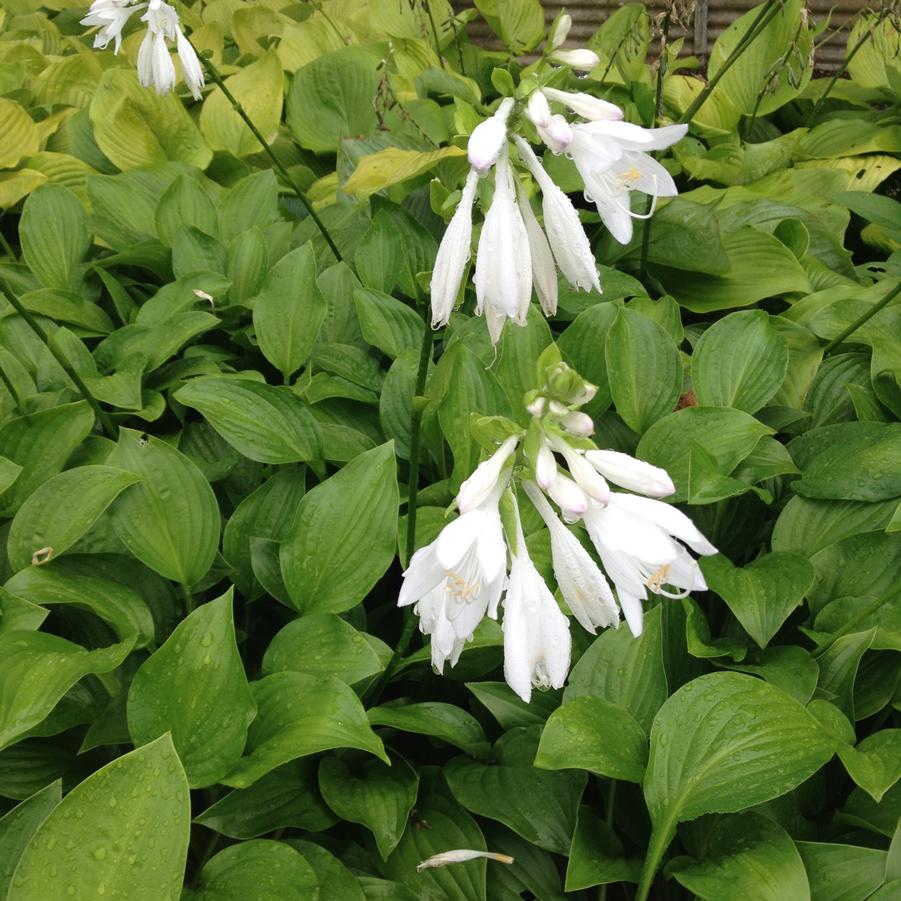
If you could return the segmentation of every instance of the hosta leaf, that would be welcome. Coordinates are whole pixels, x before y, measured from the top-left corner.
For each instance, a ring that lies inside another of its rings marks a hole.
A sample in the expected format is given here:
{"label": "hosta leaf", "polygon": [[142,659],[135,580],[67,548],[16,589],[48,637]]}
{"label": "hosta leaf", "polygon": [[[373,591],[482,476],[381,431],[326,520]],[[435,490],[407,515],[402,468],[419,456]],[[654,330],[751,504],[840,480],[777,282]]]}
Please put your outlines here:
{"label": "hosta leaf", "polygon": [[249,726],[255,715],[255,708],[235,639],[232,608],[234,599],[230,590],[216,600],[200,606],[181,622],[166,642],[144,662],[135,674],[129,691],[127,713],[129,731],[136,745],[144,744],[164,733],[170,734],[192,787],[203,787],[216,783],[235,766],[243,751]]}
{"label": "hosta leaf", "polygon": [[168,735],[152,743],[122,756],[91,775],[67,795],[39,827],[20,860],[13,879],[13,896],[22,901],[45,901],[49,898],[85,897],[127,898],[131,901],[158,901],[163,897],[178,898],[181,892],[190,830],[190,802],[187,781]]}
{"label": "hosta leaf", "polygon": [[[0,131],[4,136],[3,148],[0,152],[0,168],[8,169],[15,168],[21,160],[38,152],[40,148],[40,139],[38,129],[33,120],[23,107],[11,100],[0,98]],[[13,204],[2,203],[6,209]]]}
{"label": "hosta leaf", "polygon": [[594,815],[589,806],[580,806],[567,865],[565,886],[567,893],[597,885],[618,882],[638,882],[641,866],[640,858],[626,858],[622,843],[610,825]]}
{"label": "hosta leaf", "polygon": [[393,441],[359,455],[337,473],[305,494],[298,508],[294,524],[282,542],[280,557],[283,578],[293,604],[303,612],[340,612],[350,609],[362,600],[388,568],[395,554],[398,510],[398,492]]}
{"label": "hosta leaf", "polygon": [[419,779],[415,770],[401,758],[395,757],[390,767],[379,761],[368,758],[358,767],[352,766],[342,758],[331,756],[323,758],[318,773],[320,791],[328,806],[343,820],[363,824],[374,836],[381,856],[384,860],[395,848],[406,828],[410,813],[416,801]]}
{"label": "hosta leaf", "polygon": [[848,772],[857,784],[866,791],[878,804],[887,790],[901,778],[901,729],[884,729],[870,735],[864,739],[854,748],[839,748],[838,752]]}
{"label": "hosta leaf", "polygon": [[265,677],[251,686],[258,710],[248,736],[247,754],[232,772],[222,780],[225,784],[245,789],[262,776],[284,763],[325,750],[342,747],[355,748],[372,754],[388,762],[381,740],[372,731],[358,698],[347,685],[332,677],[320,679],[300,673],[282,672]]}
{"label": "hosta leaf", "polygon": [[121,429],[118,443],[108,458],[108,464],[137,474],[142,480],[122,493],[110,507],[109,512],[116,533],[133,555],[161,575],[187,586],[197,583],[208,571],[215,556],[219,538],[220,515],[217,501],[211,487],[196,465],[172,446],[157,438],[128,429]]}
{"label": "hosta leaf", "polygon": [[484,755],[489,747],[480,724],[471,714],[452,704],[437,702],[423,702],[423,703],[373,707],[366,712],[371,724],[438,738],[475,756]]}
{"label": "hosta leaf", "polygon": [[251,379],[212,377],[194,378],[173,395],[181,403],[198,410],[215,430],[244,456],[262,463],[286,463],[317,460],[322,458],[322,441],[317,423],[304,402],[288,388],[267,385]]}
{"label": "hosta leaf", "polygon": [[405,350],[419,347],[426,325],[413,309],[402,302],[380,291],[367,288],[357,288],[353,294],[353,299],[362,332],[368,342],[392,358],[396,358]]}
{"label": "hosta leaf", "polygon": [[819,901],[864,901],[883,883],[886,858],[885,851],[860,846],[799,841],[797,847],[806,868],[811,890],[811,897]]}
{"label": "hosta leaf", "polygon": [[62,798],[61,781],[57,780],[20,803],[0,819],[0,888],[0,896],[7,897],[15,869],[22,854],[38,827],[46,819]]}

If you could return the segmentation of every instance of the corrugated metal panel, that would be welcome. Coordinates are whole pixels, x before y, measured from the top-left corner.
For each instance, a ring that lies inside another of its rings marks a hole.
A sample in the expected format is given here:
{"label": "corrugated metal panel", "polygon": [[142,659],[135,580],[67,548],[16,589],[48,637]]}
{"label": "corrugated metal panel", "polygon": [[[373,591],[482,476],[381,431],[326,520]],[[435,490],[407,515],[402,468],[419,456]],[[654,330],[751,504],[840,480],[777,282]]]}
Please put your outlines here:
{"label": "corrugated metal panel", "polygon": [[[694,25],[687,33],[679,28],[671,28],[670,39],[685,37],[683,55],[695,54],[705,58],[717,37],[734,21],[757,4],[756,0],[698,0]],[[837,3],[827,0],[808,0],[807,6],[810,14],[815,20],[824,20],[831,13],[829,30],[818,38],[819,47],[816,56],[817,68],[825,70],[835,70],[844,59],[845,42],[849,29],[848,24],[867,4],[866,0],[841,0]],[[583,46],[608,15],[624,4],[605,0],[576,0],[572,2],[557,0],[544,0],[543,4],[549,24],[564,7],[574,21],[566,46]],[[469,32],[473,40],[486,46],[499,47],[499,43],[482,18],[469,25]],[[663,12],[664,4],[659,2],[645,3],[652,15]],[[458,3],[454,5],[463,8],[471,4]]]}

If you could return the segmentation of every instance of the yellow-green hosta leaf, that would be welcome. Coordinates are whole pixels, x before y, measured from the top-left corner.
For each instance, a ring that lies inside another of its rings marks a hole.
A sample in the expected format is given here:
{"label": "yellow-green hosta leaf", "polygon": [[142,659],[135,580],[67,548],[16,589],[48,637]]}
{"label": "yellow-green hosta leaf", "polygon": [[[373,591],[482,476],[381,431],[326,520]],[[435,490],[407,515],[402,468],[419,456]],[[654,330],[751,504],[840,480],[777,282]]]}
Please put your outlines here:
{"label": "yellow-green hosta leaf", "polygon": [[100,81],[90,107],[90,115],[97,144],[114,165],[123,170],[176,160],[204,169],[212,159],[212,152],[186,109],[174,93],[159,97],[155,91],[141,87],[133,70],[112,69],[106,71]]}
{"label": "yellow-green hosta leaf", "polygon": [[[283,97],[283,79],[282,68],[275,51],[269,51],[255,62],[240,69],[226,80],[226,86],[239,102],[267,141],[271,142],[277,137],[281,120]],[[200,130],[213,151],[226,151],[239,158],[261,151],[260,143],[226,99],[221,89],[217,87],[204,101],[199,118]]]}
{"label": "yellow-green hosta leaf", "polygon": [[29,169],[21,169],[14,172],[0,172],[0,209],[8,209],[14,206],[36,188],[48,179],[44,173]]}
{"label": "yellow-green hosta leaf", "polygon": [[14,168],[24,158],[36,153],[40,146],[38,129],[31,117],[23,107],[11,100],[0,98],[0,133],[3,137],[0,143],[0,168]]}
{"label": "yellow-green hosta leaf", "polygon": [[454,145],[433,151],[426,152],[392,147],[365,156],[360,159],[354,171],[343,187],[344,192],[366,198],[382,189],[423,174],[445,159],[465,156],[465,150]]}

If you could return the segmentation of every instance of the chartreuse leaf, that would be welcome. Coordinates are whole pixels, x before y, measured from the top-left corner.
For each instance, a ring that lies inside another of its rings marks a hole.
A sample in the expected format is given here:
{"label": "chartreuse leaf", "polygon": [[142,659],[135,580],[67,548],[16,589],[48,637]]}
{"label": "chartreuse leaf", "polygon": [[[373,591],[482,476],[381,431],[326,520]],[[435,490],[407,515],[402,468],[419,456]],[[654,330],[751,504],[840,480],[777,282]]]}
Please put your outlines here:
{"label": "chartreuse leaf", "polygon": [[0,453],[12,463],[22,467],[21,472],[0,498],[0,513],[8,517],[16,512],[26,498],[47,479],[60,472],[71,454],[89,434],[94,423],[94,415],[86,402],[78,401],[7,420],[0,429]]}
{"label": "chartreuse leaf", "polygon": [[584,769],[597,775],[633,782],[641,782],[647,762],[648,747],[646,734],[640,725],[628,711],[608,701],[587,696],[568,700],[550,716],[542,732],[534,766],[544,769]]}
{"label": "chartreuse leaf", "polygon": [[393,441],[389,441],[356,457],[336,474],[306,493],[299,505],[294,523],[282,543],[280,553],[282,575],[293,606],[304,612],[344,612],[362,600],[388,568],[395,555],[398,511],[398,492]]}
{"label": "chartreuse leaf", "polygon": [[204,865],[196,888],[182,893],[182,901],[268,901],[276,898],[280,901],[316,901],[320,896],[316,874],[300,853],[286,843],[260,839],[232,845],[214,856]]}
{"label": "chartreuse leaf", "polygon": [[397,845],[405,829],[418,792],[419,778],[415,770],[402,758],[393,757],[390,768],[380,761],[368,757],[357,766],[351,765],[347,759],[329,755],[321,761],[318,774],[320,791],[328,806],[343,820],[362,824],[374,835],[380,855],[385,860]]}
{"label": "chartreuse leaf", "polygon": [[538,0],[510,0],[506,2],[501,1],[496,6],[500,27],[500,35],[505,45],[516,54],[527,52],[535,48],[544,35],[545,27],[544,11]]}
{"label": "chartreuse leaf", "polygon": [[901,777],[901,729],[884,729],[868,736],[855,747],[840,747],[838,753],[853,780],[878,803],[884,795]]}
{"label": "chartreuse leaf", "polygon": [[702,558],[701,565],[708,587],[722,597],[743,627],[761,648],[765,647],[795,608],[800,605],[814,582],[815,572],[808,559],[800,554],[785,552],[776,552],[762,556],[743,567],[736,567],[723,555]]}
{"label": "chartreuse leaf", "polygon": [[61,780],[56,780],[16,806],[0,819],[0,897],[7,897],[15,869],[22,854],[38,827],[46,819],[62,798]]}
{"label": "chartreuse leaf", "polygon": [[329,749],[344,747],[366,751],[388,762],[381,740],[371,729],[360,701],[347,685],[332,677],[316,678],[302,673],[280,672],[266,677],[252,684],[251,688],[257,705],[257,715],[249,731],[246,755],[221,782],[239,788],[246,788],[262,776],[284,763]]}
{"label": "chartreuse leaf", "polygon": [[575,825],[576,811],[587,780],[585,772],[552,772],[533,767],[539,732],[537,727],[511,729],[495,743],[492,763],[483,763],[468,757],[454,757],[444,768],[445,777],[456,799],[471,812],[500,821],[527,840],[548,851],[567,854]]}
{"label": "chartreuse leaf", "polygon": [[0,748],[6,747],[44,719],[68,690],[86,675],[110,672],[120,665],[134,645],[132,640],[91,651],[55,635],[33,631],[12,631],[0,635],[0,680],[4,693],[4,703],[0,713]]}
{"label": "chartreuse leaf", "polygon": [[220,513],[214,492],[196,464],[176,449],[160,439],[123,428],[116,446],[108,458],[108,464],[137,474],[142,480],[121,494],[108,509],[116,533],[132,554],[161,575],[187,586],[196,583],[206,574],[213,562],[218,545],[220,526]]}
{"label": "chartreuse leaf", "polygon": [[706,330],[699,341],[692,356],[692,372],[695,392],[699,403],[705,406],[732,407],[752,414],[766,404],[781,386],[787,373],[789,357],[787,340],[775,327],[767,313],[760,310],[733,313],[719,320]]}
{"label": "chartreuse leaf", "polygon": [[424,702],[399,706],[379,706],[367,710],[368,721],[373,725],[386,726],[403,731],[435,737],[474,756],[484,756],[488,750],[488,744],[479,721],[466,711],[452,704],[437,702]]}
{"label": "chartreuse leaf", "polygon": [[564,696],[565,703],[575,698],[590,696],[615,704],[629,712],[648,734],[655,715],[668,696],[667,676],[664,668],[661,608],[655,607],[645,613],[642,635],[636,640],[626,628],[607,629],[598,636],[572,669]]}
{"label": "chartreuse leaf", "polygon": [[316,780],[316,759],[299,759],[288,763],[263,776],[248,788],[234,790],[206,809],[194,821],[237,840],[256,838],[279,829],[291,827],[316,832],[325,830],[338,821],[320,797]]}
{"label": "chartreuse leaf", "polygon": [[87,465],[65,471],[51,478],[38,487],[25,501],[16,514],[11,526],[7,543],[7,551],[13,572],[29,565],[37,553],[41,562],[63,554],[83,536],[112,502],[124,489],[141,479],[137,474],[113,467],[100,465]]}
{"label": "chartreuse leaf", "polygon": [[177,391],[174,396],[180,403],[198,410],[215,430],[244,456],[262,463],[287,463],[322,459],[322,440],[317,423],[304,402],[288,388],[268,385],[249,379],[210,376],[193,379]]}
{"label": "chartreuse leaf", "polygon": [[117,758],[87,778],[62,800],[37,830],[19,862],[13,878],[12,896],[19,901],[46,901],[51,898],[115,898],[133,901],[159,901],[163,898],[177,899],[181,894],[190,828],[190,801],[187,781],[168,734],[157,741]]}
{"label": "chartreuse leaf", "polygon": [[455,146],[449,146],[430,151],[423,151],[393,147],[389,147],[362,157],[342,188],[344,192],[365,199],[383,189],[418,176],[432,169],[444,160],[465,156],[465,151]]}
{"label": "chartreuse leaf", "polygon": [[797,847],[806,868],[812,897],[818,901],[863,901],[883,884],[887,851],[853,845],[834,844],[799,841]]}
{"label": "chartreuse leaf", "polygon": [[635,858],[626,858],[622,843],[610,825],[593,814],[589,806],[580,806],[575,827],[566,872],[565,888],[568,893],[597,885],[618,882],[638,882],[642,862]]}
{"label": "chartreuse leaf", "polygon": [[[40,148],[40,136],[35,122],[21,105],[3,97],[0,101],[0,130],[5,137],[0,154],[0,167],[6,169],[16,167],[22,159],[37,153]],[[3,203],[4,208],[14,205],[14,200],[12,204]]]}
{"label": "chartreuse leaf", "polygon": [[317,153],[336,151],[342,138],[352,136],[367,135],[376,127],[374,100],[379,80],[377,68],[380,58],[358,47],[346,47],[323,54],[297,71],[288,94],[286,116],[288,126],[295,138],[305,147]]}
{"label": "chartreuse leaf", "polygon": [[294,620],[281,629],[269,644],[263,659],[262,670],[266,674],[282,671],[302,672],[315,676],[334,676],[350,685],[382,671],[385,666],[374,648],[381,647],[389,658],[391,650],[379,640],[360,632],[336,614],[312,614]]}
{"label": "chartreuse leaf", "polygon": [[312,245],[307,243],[284,255],[268,272],[261,291],[252,302],[254,330],[261,350],[266,359],[280,371],[286,380],[304,364],[309,356],[326,314],[327,304],[316,283],[316,263]]}
{"label": "chartreuse leaf", "polygon": [[170,733],[192,788],[215,784],[238,763],[244,748],[248,728],[255,715],[255,708],[236,643],[233,619],[233,597],[231,589],[218,599],[200,606],[181,622],[165,643],[141,665],[135,674],[129,690],[127,711],[129,732],[137,746],[151,741],[164,732]]}
{"label": "chartreuse leaf", "polygon": [[617,411],[629,427],[639,434],[643,433],[654,423],[673,410],[682,390],[683,373],[680,355],[675,343],[663,327],[651,319],[629,308],[621,308],[607,335],[605,349],[608,378],[613,401]]}
{"label": "chartreuse leaf", "polygon": [[744,674],[717,672],[692,680],[670,697],[657,714],[651,732],[651,751],[643,789],[654,828],[642,875],[642,885],[649,886],[663,853],[674,836],[676,824],[708,813],[737,811],[785,794],[819,769],[834,753],[834,743],[810,713],[794,699],[768,683]]}
{"label": "chartreuse leaf", "polygon": [[45,184],[34,191],[25,202],[19,228],[23,258],[33,273],[46,288],[68,289],[78,287],[77,269],[90,244],[83,207],[74,194],[60,184]]}
{"label": "chartreuse leaf", "polygon": [[698,826],[698,833],[703,831],[705,840],[699,853],[692,858],[678,857],[667,866],[667,873],[701,900],[714,901],[721,899],[746,897],[761,901],[808,901],[811,896],[804,864],[792,839],[780,825],[758,813],[747,812],[713,818]]}

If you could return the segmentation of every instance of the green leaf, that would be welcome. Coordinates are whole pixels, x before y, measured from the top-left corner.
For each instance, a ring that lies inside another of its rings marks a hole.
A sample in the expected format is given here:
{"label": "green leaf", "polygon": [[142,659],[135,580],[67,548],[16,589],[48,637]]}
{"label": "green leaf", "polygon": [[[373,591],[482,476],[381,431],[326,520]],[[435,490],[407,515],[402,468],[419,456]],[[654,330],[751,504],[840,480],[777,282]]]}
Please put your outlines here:
{"label": "green leaf", "polygon": [[534,766],[544,769],[584,769],[597,775],[638,783],[642,781],[647,762],[648,746],[645,732],[628,710],[596,697],[586,696],[570,699],[551,715],[543,729]]}
{"label": "green leaf", "polygon": [[208,571],[214,560],[219,540],[220,516],[217,500],[209,484],[195,464],[173,447],[157,438],[122,428],[118,442],[106,462],[138,475],[142,480],[128,489],[115,500],[109,510],[115,532],[134,556],[161,575],[187,586],[197,583]]}
{"label": "green leaf", "polygon": [[46,551],[40,555],[41,562],[62,555],[85,534],[118,495],[140,479],[138,475],[108,466],[90,465],[67,470],[47,480],[30,495],[19,509],[12,523],[7,544],[7,553],[14,572],[29,565],[37,551]]}
{"label": "green leaf", "polygon": [[257,715],[249,731],[246,755],[233,771],[221,780],[224,784],[244,789],[277,767],[295,759],[338,747],[357,748],[388,762],[381,740],[372,731],[358,698],[347,685],[332,677],[319,679],[302,673],[281,672],[266,677],[250,685],[257,707]]}
{"label": "green leaf", "polygon": [[182,894],[183,901],[266,901],[277,898],[281,901],[318,901],[319,889],[316,874],[300,853],[285,843],[268,840],[252,840],[231,846],[218,853],[204,865],[196,888]]}
{"label": "green leaf", "polygon": [[24,203],[19,229],[23,258],[33,273],[46,288],[76,289],[80,281],[79,266],[91,243],[87,230],[84,210],[75,195],[62,185],[47,184],[37,188]]}
{"label": "green leaf", "polygon": [[864,901],[883,883],[886,855],[885,851],[853,845],[833,844],[798,841],[797,847],[806,868],[812,897],[818,901]]}
{"label": "green leaf", "polygon": [[552,712],[559,707],[561,692],[552,690],[534,693],[529,703],[525,703],[505,682],[494,682],[486,681],[466,683],[466,687],[490,712],[505,731],[520,726],[543,725]]}
{"label": "green leaf", "polygon": [[340,860],[320,845],[298,838],[286,839],[288,844],[297,849],[304,857],[316,874],[320,889],[320,901],[329,898],[341,899],[341,901],[367,901],[359,884],[350,871]]}
{"label": "green leaf", "polygon": [[359,631],[335,614],[325,613],[305,616],[290,622],[277,633],[270,643],[263,658],[262,671],[266,674],[283,671],[301,672],[317,677],[334,676],[350,685],[382,671],[384,664],[375,648],[380,646],[390,658],[391,650],[379,640]]}
{"label": "green leaf", "polygon": [[190,802],[187,781],[168,735],[157,741],[115,759],[72,790],[39,827],[20,860],[13,879],[13,895],[22,901],[45,901],[49,898],[84,897],[127,898],[131,901],[157,901],[164,897],[176,898],[181,894],[190,830]]}
{"label": "green leaf", "polygon": [[57,780],[20,803],[0,819],[0,888],[0,897],[6,897],[10,888],[14,872],[21,856],[36,830],[62,799],[61,780]]}
{"label": "green leaf", "polygon": [[397,147],[390,147],[362,156],[357,162],[356,167],[343,186],[343,192],[365,199],[383,189],[419,176],[431,170],[444,160],[457,158],[466,155],[462,149],[453,145],[430,151],[422,151]]}
{"label": "green leaf", "polygon": [[[237,100],[267,142],[271,144],[278,136],[281,121],[283,97],[283,78],[282,67],[275,51],[269,51],[254,62],[238,68],[235,74],[225,79],[225,86]],[[218,86],[204,99],[199,118],[200,129],[212,151],[226,151],[239,159],[262,150],[260,143],[224,95],[223,90]]]}
{"label": "green leaf", "polygon": [[395,555],[398,511],[398,493],[393,442],[388,442],[358,456],[336,474],[306,493],[299,506],[293,526],[285,537],[280,552],[282,574],[292,602],[302,612],[340,612],[350,609],[363,599],[387,569]]}
{"label": "green leaf", "polygon": [[568,893],[597,885],[618,882],[638,882],[641,866],[640,859],[627,859],[621,842],[609,824],[594,815],[588,806],[580,806],[567,864],[565,887]]}
{"label": "green leaf", "polygon": [[263,776],[248,788],[234,790],[216,802],[195,818],[195,822],[229,837],[244,840],[258,837],[277,830],[291,827],[314,832],[323,831],[338,821],[320,798],[316,781],[316,761],[312,759],[300,759],[286,764]]}
{"label": "green leaf", "polygon": [[875,637],[876,628],[839,636],[817,659],[820,672],[818,687],[818,693],[836,705],[851,722],[855,722],[854,695],[854,687],[860,662],[863,656],[871,646]]}
{"label": "green leaf", "polygon": [[385,726],[407,732],[425,735],[442,740],[475,756],[484,756],[489,749],[482,726],[471,714],[451,704],[438,702],[424,702],[394,706],[376,706],[366,712],[371,725]]}
{"label": "green leaf", "polygon": [[[761,437],[774,431],[746,413],[735,409],[704,407],[687,407],[658,420],[642,437],[636,450],[636,456],[667,470],[676,485],[676,494],[667,499],[676,504],[689,500],[689,489],[692,479],[692,448],[697,446],[711,458],[722,475],[727,476],[754,450]],[[698,500],[705,504],[709,500]]]}
{"label": "green leaf", "polygon": [[183,226],[192,226],[210,236],[218,237],[219,229],[216,209],[208,194],[197,180],[184,175],[179,175],[161,196],[155,210],[156,232],[163,243],[171,246],[176,236]]}
{"label": "green leaf", "polygon": [[773,325],[769,316],[760,309],[733,313],[719,320],[704,332],[695,349],[692,359],[692,375],[699,404],[706,406],[733,407],[753,414],[768,402],[783,383],[788,369],[789,355],[787,340]]}
{"label": "green leaf", "polygon": [[594,399],[587,406],[588,410],[595,413],[602,413],[612,401],[605,356],[599,350],[605,348],[607,338],[613,322],[617,319],[618,307],[612,303],[600,303],[580,313],[566,329],[558,340],[558,345],[566,361],[581,375],[598,389]]}
{"label": "green leaf", "polygon": [[143,647],[154,641],[156,629],[152,613],[145,599],[134,589],[104,576],[98,569],[93,556],[71,555],[40,566],[30,566],[18,572],[6,584],[6,589],[25,601],[44,606],[67,605],[87,610],[109,624],[120,641],[133,640],[136,647]]}
{"label": "green leaf", "polygon": [[767,645],[794,609],[800,605],[813,584],[815,573],[808,559],[800,554],[775,552],[759,557],[743,567],[736,567],[724,555],[702,558],[701,568],[710,589],[723,598],[742,626],[762,649]]}
{"label": "green leaf", "polygon": [[402,302],[379,291],[366,288],[358,288],[353,293],[353,299],[362,332],[366,341],[393,359],[409,348],[419,349],[425,329],[425,324],[412,308]]}
{"label": "green leaf", "polygon": [[901,473],[896,465],[901,449],[901,423],[845,422],[823,427],[806,433],[791,444],[792,455],[805,475],[791,485],[797,493],[806,497],[857,500],[872,502],[901,496]]}
{"label": "green leaf", "polygon": [[799,647],[787,645],[788,646],[772,646],[756,655],[756,663],[722,663],[726,668],[760,676],[793,697],[805,706],[810,700],[815,690],[819,675],[819,669],[816,662],[808,652]]}
{"label": "green leaf", "polygon": [[619,312],[607,335],[605,350],[608,378],[613,401],[620,416],[633,431],[642,434],[654,423],[673,410],[682,390],[682,365],[678,348],[665,329],[644,315],[628,308],[623,308]]}
{"label": "green leaf", "polygon": [[758,813],[747,812],[730,816],[718,817],[704,824],[704,845],[694,859],[679,857],[668,865],[667,874],[675,877],[679,883],[699,898],[714,901],[728,897],[746,897],[761,901],[809,901],[811,896],[804,864],[792,839],[780,825]]}
{"label": "green leaf", "polygon": [[232,608],[233,596],[230,590],[216,600],[200,606],[183,620],[164,644],[142,664],[135,674],[129,691],[127,711],[129,731],[136,745],[148,743],[164,733],[170,733],[192,788],[204,787],[216,783],[233,768],[242,755],[249,726],[255,715],[255,708],[235,639]]}
{"label": "green leaf", "polygon": [[[37,153],[40,148],[40,134],[34,121],[24,108],[10,99],[0,98],[0,132],[5,136],[0,157],[0,168],[13,169],[25,158]],[[12,205],[4,203],[4,207]]]}
{"label": "green leaf", "polygon": [[376,69],[379,57],[372,55],[359,47],[345,47],[322,55],[296,72],[287,99],[286,121],[291,132],[301,145],[317,153],[336,152],[343,138],[369,135],[376,126],[374,101],[379,79]]}
{"label": "green leaf", "polygon": [[840,747],[838,753],[849,774],[857,785],[861,786],[877,803],[881,801],[886,791],[901,779],[901,729],[883,729],[868,736],[855,747]]}
{"label": "green leaf", "polygon": [[398,844],[405,829],[418,792],[419,779],[415,770],[403,758],[395,757],[389,767],[380,761],[369,758],[363,761],[359,767],[352,767],[344,759],[331,756],[321,760],[318,773],[320,791],[327,804],[343,820],[361,824],[374,834],[380,855],[385,860]]}
{"label": "green leaf", "polygon": [[267,385],[251,379],[210,376],[192,379],[173,395],[180,403],[198,410],[221,437],[247,458],[265,463],[311,462],[322,458],[322,441],[316,421],[305,404],[288,388]]}
{"label": "green leaf", "polygon": [[651,877],[651,870],[674,835],[676,824],[708,813],[736,811],[784,795],[819,769],[834,753],[833,741],[802,705],[772,685],[744,674],[718,672],[694,679],[671,696],[657,714],[651,732],[651,751],[643,789],[654,828],[643,880]]}
{"label": "green leaf", "polygon": [[500,0],[497,5],[500,27],[500,35],[506,47],[516,55],[532,51],[544,37],[545,27],[544,11],[538,0]]}
{"label": "green leaf", "polygon": [[538,729],[534,728],[520,728],[509,731],[495,744],[492,763],[484,763],[465,757],[454,757],[444,768],[444,775],[456,799],[471,812],[500,821],[528,841],[554,853],[567,854],[575,825],[576,810],[587,780],[586,773],[543,771],[532,766],[538,739]]}
{"label": "green leaf", "polygon": [[14,514],[39,485],[60,472],[71,454],[89,434],[94,423],[94,415],[85,401],[55,407],[7,420],[0,429],[0,453],[14,464],[22,467],[22,471],[3,494],[0,503],[0,514],[7,516]]}
{"label": "green leaf", "polygon": [[629,712],[648,734],[655,715],[669,695],[663,655],[662,608],[656,607],[645,612],[642,635],[636,640],[625,627],[605,630],[598,636],[572,669],[564,696],[564,703],[580,697],[593,697],[616,705]]}
{"label": "green leaf", "polygon": [[120,665],[133,647],[132,640],[91,651],[57,636],[39,632],[12,631],[0,635],[0,683],[4,691],[4,705],[0,713],[0,748],[7,747],[44,719],[68,690],[87,674],[109,673]]}
{"label": "green leaf", "polygon": [[280,371],[286,380],[307,361],[326,314],[327,304],[316,283],[316,263],[312,244],[304,244],[282,257],[268,273],[261,291],[252,302],[254,328],[260,348],[266,359]]}

